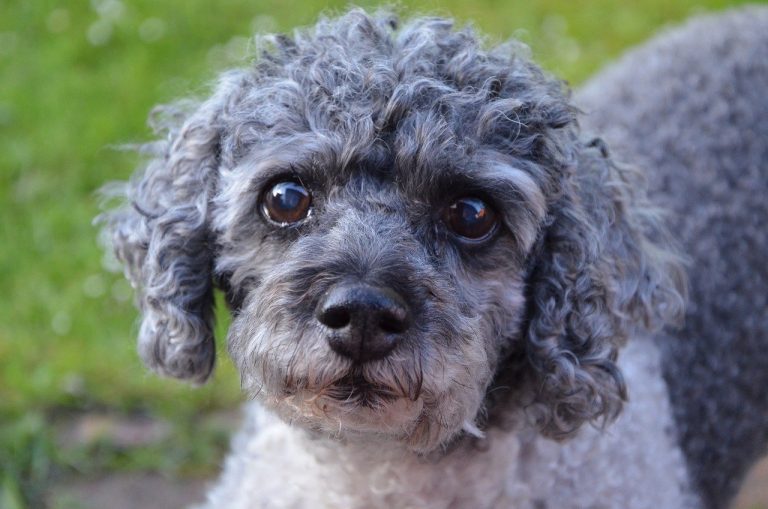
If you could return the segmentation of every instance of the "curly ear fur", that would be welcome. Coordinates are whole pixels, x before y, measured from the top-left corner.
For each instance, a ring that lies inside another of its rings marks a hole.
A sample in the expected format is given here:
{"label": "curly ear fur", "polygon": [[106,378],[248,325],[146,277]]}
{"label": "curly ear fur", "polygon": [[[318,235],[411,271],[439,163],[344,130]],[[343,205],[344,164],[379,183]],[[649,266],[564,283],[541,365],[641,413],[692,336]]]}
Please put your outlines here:
{"label": "curly ear fur", "polygon": [[214,96],[188,113],[189,105],[181,104],[159,108],[154,112],[151,123],[156,132],[168,134],[168,140],[142,146],[139,150],[152,156],[144,171],[127,184],[112,188],[128,202],[120,209],[106,213],[101,218],[117,258],[124,264],[126,275],[137,290],[142,317],[138,340],[140,356],[148,367],[163,375],[199,382],[205,381],[212,371],[215,357],[213,332],[212,249],[208,242],[209,205],[219,164],[220,129],[218,125],[227,87],[222,83]]}
{"label": "curly ear fur", "polygon": [[675,255],[671,239],[656,210],[646,199],[644,182],[637,171],[617,165],[600,139],[579,147],[576,164],[563,179],[558,199],[551,208],[548,220],[531,258],[533,263],[529,279],[529,317],[526,341],[526,357],[533,368],[536,387],[535,400],[529,409],[544,433],[554,438],[563,438],[574,432],[585,421],[609,422],[618,415],[626,398],[626,390],[622,375],[615,363],[619,348],[639,325],[650,329],[681,318],[685,294],[685,277],[680,258]]}

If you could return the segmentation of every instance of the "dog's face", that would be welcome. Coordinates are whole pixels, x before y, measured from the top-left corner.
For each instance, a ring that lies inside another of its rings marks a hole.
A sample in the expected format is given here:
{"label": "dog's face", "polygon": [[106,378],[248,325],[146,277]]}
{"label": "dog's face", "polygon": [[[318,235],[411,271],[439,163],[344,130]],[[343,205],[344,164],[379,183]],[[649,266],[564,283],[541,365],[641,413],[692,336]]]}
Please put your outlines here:
{"label": "dog's face", "polygon": [[331,432],[369,432],[405,440],[421,450],[436,446],[465,425],[471,429],[502,352],[519,338],[526,261],[545,211],[545,199],[539,186],[508,157],[490,150],[474,150],[459,141],[443,144],[438,151],[424,146],[419,137],[431,142],[451,133],[449,127],[425,116],[404,123],[384,140],[374,140],[345,164],[336,146],[311,133],[269,148],[258,147],[234,168],[224,171],[213,217],[220,248],[215,270],[227,280],[235,316],[229,335],[230,352],[241,371],[246,387],[288,419]]}
{"label": "dog's face", "polygon": [[636,209],[644,203],[629,174],[614,167],[601,147],[580,144],[572,110],[558,83],[521,58],[501,51],[483,52],[470,32],[455,32],[445,20],[416,20],[398,32],[391,19],[355,11],[339,20],[322,22],[294,39],[276,38],[254,69],[225,75],[214,95],[178,124],[171,118],[171,139],[127,193],[133,206],[107,216],[116,251],[140,289],[143,315],[139,349],[148,364],[162,373],[200,381],[212,368],[211,295],[215,284],[225,290],[234,316],[227,341],[246,389],[286,419],[325,433],[402,442],[417,451],[430,451],[465,432],[477,433],[476,421],[487,405],[489,388],[526,395],[526,410],[550,436],[565,436],[585,421],[617,414],[623,397],[623,385],[614,358],[631,324],[668,318],[679,310],[680,270],[660,245],[665,233],[654,217]]}

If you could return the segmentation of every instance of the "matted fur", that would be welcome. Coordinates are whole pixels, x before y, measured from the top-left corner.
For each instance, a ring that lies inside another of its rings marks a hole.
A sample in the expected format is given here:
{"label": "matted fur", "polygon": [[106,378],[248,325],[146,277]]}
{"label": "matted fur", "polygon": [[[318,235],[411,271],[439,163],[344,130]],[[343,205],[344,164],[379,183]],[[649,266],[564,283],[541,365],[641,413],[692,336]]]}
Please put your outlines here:
{"label": "matted fur", "polygon": [[[161,374],[201,382],[209,376],[214,362],[212,291],[217,287],[225,291],[233,316],[227,344],[248,393],[292,427],[269,428],[297,434],[288,441],[327,440],[325,447],[377,448],[404,464],[464,452],[487,431],[494,441],[522,447],[517,460],[527,462],[531,442],[514,438],[533,432],[558,440],[577,436],[572,447],[600,448],[599,430],[580,431],[584,423],[606,424],[616,419],[628,394],[617,356],[629,338],[653,332],[680,318],[685,297],[685,275],[659,211],[648,202],[641,172],[615,162],[603,140],[582,136],[568,92],[560,81],[543,73],[515,43],[486,48],[470,28],[455,29],[450,19],[418,18],[401,25],[393,15],[354,10],[337,19],[326,18],[290,36],[257,37],[258,55],[252,67],[223,73],[209,99],[158,108],[154,126],[166,140],[146,146],[151,161],[122,191],[127,205],[103,216],[115,250],[137,290],[142,313],[139,350],[148,366]],[[314,312],[319,300],[330,287],[349,281],[390,288],[404,298],[415,321],[395,350],[385,358],[359,365],[333,351]],[[480,196],[498,212],[502,224],[492,240],[468,243],[452,234],[443,220],[443,210],[461,196]],[[655,458],[677,472],[658,496],[681,507],[695,506],[679,451],[671,446],[669,419],[665,399],[648,409],[660,415],[638,449],[666,444]],[[313,194],[309,218],[294,226],[279,226],[263,217],[260,197],[273,182],[288,179],[300,182]],[[254,492],[242,506],[305,507],[300,498],[259,498],[254,471],[246,462],[230,471],[218,492],[215,508]],[[460,497],[450,507],[493,507],[526,499],[534,508],[543,495],[511,495],[477,504]],[[634,383],[659,396],[663,391],[655,361]],[[246,475],[254,485],[238,485],[240,475]],[[579,462],[579,453],[560,458]]]}

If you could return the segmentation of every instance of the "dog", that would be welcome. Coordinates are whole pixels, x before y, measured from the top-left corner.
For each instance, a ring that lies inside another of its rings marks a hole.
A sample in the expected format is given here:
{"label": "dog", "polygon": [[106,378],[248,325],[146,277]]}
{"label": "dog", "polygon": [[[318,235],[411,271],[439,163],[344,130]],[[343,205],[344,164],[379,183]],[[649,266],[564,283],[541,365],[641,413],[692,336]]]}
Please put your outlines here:
{"label": "dog", "polygon": [[[161,107],[152,115],[152,126],[164,139],[143,147],[149,163],[118,191],[125,204],[101,216],[107,238],[136,290],[140,309],[139,354],[150,369],[162,375],[203,383],[214,367],[213,289],[223,290],[232,315],[227,345],[251,401],[221,478],[208,495],[209,508],[725,508],[747,467],[765,450],[768,398],[766,233],[768,102],[761,94],[768,79],[768,9],[752,8],[695,21],[654,41],[593,80],[572,100],[566,86],[537,67],[516,42],[485,49],[474,31],[440,18],[417,18],[401,24],[391,13],[354,10],[292,34],[258,38],[260,53],[252,67],[223,73],[209,99]],[[686,262],[692,291],[687,312]]]}

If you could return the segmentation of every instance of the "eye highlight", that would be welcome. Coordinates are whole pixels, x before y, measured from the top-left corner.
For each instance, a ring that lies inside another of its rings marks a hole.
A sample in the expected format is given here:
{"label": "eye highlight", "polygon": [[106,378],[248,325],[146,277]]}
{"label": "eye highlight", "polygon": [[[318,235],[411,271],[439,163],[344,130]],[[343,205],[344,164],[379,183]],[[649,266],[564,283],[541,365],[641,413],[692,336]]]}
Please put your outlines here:
{"label": "eye highlight", "polygon": [[479,198],[471,197],[461,197],[454,202],[446,209],[445,216],[445,222],[450,229],[457,235],[465,239],[476,241],[486,240],[496,231],[496,227],[498,222],[496,213],[491,207]]}
{"label": "eye highlight", "polygon": [[274,184],[265,191],[262,200],[262,210],[265,216],[272,221],[283,226],[287,226],[299,222],[307,217],[309,213],[312,201],[312,197],[309,191],[302,185],[294,181],[282,181]]}

